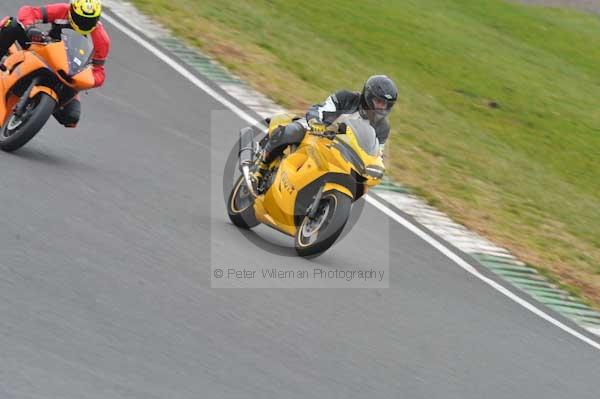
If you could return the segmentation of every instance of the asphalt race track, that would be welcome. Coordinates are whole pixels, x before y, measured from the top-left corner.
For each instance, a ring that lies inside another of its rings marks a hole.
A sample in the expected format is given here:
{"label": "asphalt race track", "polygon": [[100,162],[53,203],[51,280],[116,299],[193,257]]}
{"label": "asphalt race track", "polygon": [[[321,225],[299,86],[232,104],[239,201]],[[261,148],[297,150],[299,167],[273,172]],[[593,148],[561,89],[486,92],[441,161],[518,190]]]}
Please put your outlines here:
{"label": "asphalt race track", "polygon": [[[112,26],[107,26],[114,43],[105,87],[82,96],[84,116],[78,130],[66,130],[52,120],[28,146],[14,154],[0,154],[0,398],[170,398],[494,398],[595,399],[599,396],[600,352],[519,306],[455,265],[442,254],[368,204],[359,222],[343,241],[321,257],[310,261],[262,250],[227,221],[221,188],[223,168],[243,121],[224,110],[223,106]],[[211,267],[246,264],[287,266],[299,268],[383,265],[390,268],[389,289],[211,289]],[[0,0],[0,15],[13,14],[24,1]]]}

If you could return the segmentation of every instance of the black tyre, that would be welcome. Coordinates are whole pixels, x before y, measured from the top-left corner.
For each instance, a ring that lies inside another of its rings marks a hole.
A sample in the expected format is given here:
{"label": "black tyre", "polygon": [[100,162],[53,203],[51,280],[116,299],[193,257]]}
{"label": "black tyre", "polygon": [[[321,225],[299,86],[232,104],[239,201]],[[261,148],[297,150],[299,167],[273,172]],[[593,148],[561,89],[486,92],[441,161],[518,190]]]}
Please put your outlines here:
{"label": "black tyre", "polygon": [[295,246],[297,253],[301,256],[306,257],[319,255],[331,247],[335,242],[342,232],[350,214],[352,203],[352,199],[348,196],[338,191],[329,191],[324,193],[318,207],[317,213],[312,220],[305,216],[298,228],[295,239]]}
{"label": "black tyre", "polygon": [[243,176],[241,176],[236,182],[231,192],[227,202],[227,209],[229,217],[233,224],[241,228],[247,229],[257,226],[259,222],[256,218],[254,210],[254,199],[245,184]]}
{"label": "black tyre", "polygon": [[56,101],[51,97],[44,93],[40,93],[30,100],[24,113],[20,118],[12,114],[4,125],[0,130],[0,149],[7,152],[12,152],[20,148],[29,142],[42,128],[46,123],[54,111],[56,106]]}

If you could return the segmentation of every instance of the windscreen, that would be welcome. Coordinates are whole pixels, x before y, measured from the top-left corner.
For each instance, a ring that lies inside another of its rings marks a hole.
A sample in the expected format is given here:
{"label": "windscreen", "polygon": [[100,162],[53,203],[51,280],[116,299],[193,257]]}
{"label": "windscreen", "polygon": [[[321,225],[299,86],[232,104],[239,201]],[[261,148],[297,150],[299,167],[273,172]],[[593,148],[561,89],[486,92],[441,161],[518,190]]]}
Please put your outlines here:
{"label": "windscreen", "polygon": [[360,147],[368,154],[372,156],[377,155],[379,150],[379,142],[376,136],[375,131],[368,121],[360,119],[353,119],[351,120],[344,121],[345,124],[351,128],[355,136]]}
{"label": "windscreen", "polygon": [[82,71],[90,62],[94,48],[90,39],[70,29],[63,29],[61,35],[63,41],[66,49],[69,67],[68,75],[73,76]]}

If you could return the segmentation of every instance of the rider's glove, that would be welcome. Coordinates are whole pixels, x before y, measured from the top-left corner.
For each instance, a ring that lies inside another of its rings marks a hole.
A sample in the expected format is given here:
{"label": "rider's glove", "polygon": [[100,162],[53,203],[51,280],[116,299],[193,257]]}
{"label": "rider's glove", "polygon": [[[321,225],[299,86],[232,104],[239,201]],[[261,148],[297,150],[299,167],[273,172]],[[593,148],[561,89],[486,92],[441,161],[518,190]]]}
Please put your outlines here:
{"label": "rider's glove", "polygon": [[[9,17],[2,20],[3,26],[0,27],[1,32],[3,37],[11,37],[13,42],[16,40],[22,48],[29,48],[28,39],[24,25],[17,19],[13,17]],[[9,44],[7,46],[4,51],[8,50]],[[4,42],[4,40],[0,40],[0,42]]]}
{"label": "rider's glove", "polygon": [[61,40],[62,31],[63,27],[62,25],[53,23],[52,27],[48,33],[48,36],[53,39],[59,41]]}
{"label": "rider's glove", "polygon": [[32,26],[33,27],[29,27],[26,31],[27,36],[31,42],[33,42],[38,43],[43,42],[44,37],[43,33],[39,28]]}
{"label": "rider's glove", "polygon": [[380,144],[379,149],[379,155],[382,159],[383,161],[385,157],[384,144]]}
{"label": "rider's glove", "polygon": [[323,133],[326,131],[327,127],[323,122],[315,118],[314,118],[307,122],[311,128],[312,131],[316,133]]}

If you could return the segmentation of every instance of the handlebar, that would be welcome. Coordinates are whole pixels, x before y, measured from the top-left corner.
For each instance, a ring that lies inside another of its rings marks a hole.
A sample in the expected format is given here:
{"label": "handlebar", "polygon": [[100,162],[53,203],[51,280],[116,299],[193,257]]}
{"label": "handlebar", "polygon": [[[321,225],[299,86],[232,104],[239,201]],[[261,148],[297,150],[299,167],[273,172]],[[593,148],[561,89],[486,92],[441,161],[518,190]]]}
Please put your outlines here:
{"label": "handlebar", "polygon": [[30,27],[26,32],[27,38],[29,39],[28,44],[48,44],[51,40],[49,33],[42,30],[36,27]]}
{"label": "handlebar", "polygon": [[313,131],[314,130],[310,129],[308,131],[309,134],[317,137],[321,137],[330,139],[334,139],[337,135],[337,133],[335,132],[326,130],[326,131],[322,133]]}
{"label": "handlebar", "polygon": [[345,123],[335,123],[329,125],[324,132],[317,132],[313,130],[312,126],[309,125],[307,131],[310,134],[318,137],[322,137],[330,139],[334,139],[337,135],[346,134],[346,129],[347,127]]}
{"label": "handlebar", "polygon": [[26,30],[27,38],[31,39],[33,33],[36,37],[42,40],[32,40],[27,43],[32,44],[46,44],[53,43],[61,41],[61,33],[64,26],[57,24],[53,24],[49,30],[45,30],[40,28],[35,24],[29,26]]}

